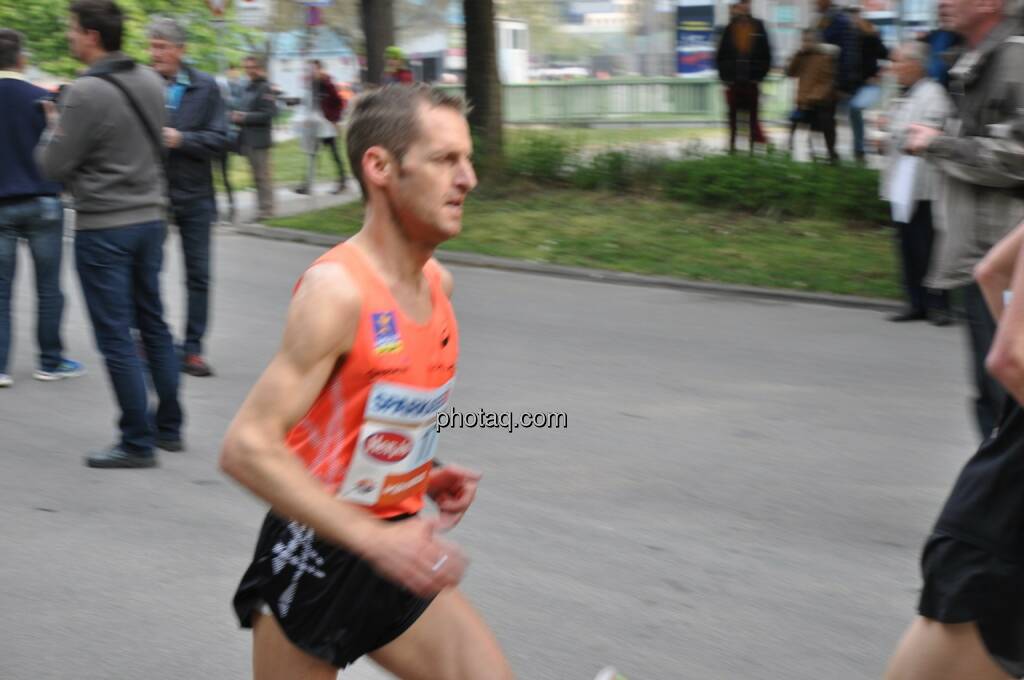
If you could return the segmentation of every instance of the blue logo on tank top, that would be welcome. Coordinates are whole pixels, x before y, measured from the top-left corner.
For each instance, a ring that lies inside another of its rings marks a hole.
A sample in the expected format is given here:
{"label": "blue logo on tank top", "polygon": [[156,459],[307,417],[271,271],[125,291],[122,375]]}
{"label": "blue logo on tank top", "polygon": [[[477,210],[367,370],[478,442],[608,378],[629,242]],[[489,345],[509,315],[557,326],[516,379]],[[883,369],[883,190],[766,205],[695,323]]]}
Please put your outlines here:
{"label": "blue logo on tank top", "polygon": [[376,354],[396,353],[401,351],[403,347],[398,331],[394,311],[376,312],[371,314],[374,337],[374,350]]}

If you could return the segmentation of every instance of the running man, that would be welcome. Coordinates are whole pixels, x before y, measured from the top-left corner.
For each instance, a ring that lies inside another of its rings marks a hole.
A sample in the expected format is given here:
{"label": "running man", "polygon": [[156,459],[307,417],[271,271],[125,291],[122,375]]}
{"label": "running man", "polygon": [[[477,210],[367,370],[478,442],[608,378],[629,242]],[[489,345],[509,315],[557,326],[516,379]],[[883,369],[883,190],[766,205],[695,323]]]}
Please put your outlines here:
{"label": "running man", "polygon": [[[477,182],[471,160],[472,146],[463,100],[424,86],[389,86],[361,96],[354,108],[348,131],[348,154],[366,204],[364,226],[353,238],[323,255],[305,272],[295,290],[281,348],[250,393],[226,434],[221,461],[222,469],[272,506],[261,531],[255,556],[233,600],[241,625],[254,629],[254,674],[258,680],[335,678],[338,671],[365,654],[399,678],[426,680],[512,678],[511,669],[489,628],[457,588],[467,563],[460,548],[437,534],[456,525],[473,500],[480,475],[458,466],[435,466],[436,433],[432,421],[449,401],[458,355],[458,331],[450,303],[453,277],[432,258],[435,247],[460,232],[463,202]],[[439,505],[439,519],[418,518],[426,494]]]}
{"label": "running man", "polygon": [[[925,546],[922,561],[924,581],[917,618],[906,633],[889,665],[887,680],[1001,680],[1024,677],[1024,525],[1024,411],[1019,404],[1024,402],[1024,257],[1019,257],[1024,243],[1024,223],[997,244],[975,269],[975,276],[998,326],[986,368],[1010,392],[997,426],[970,461],[964,467]],[[1012,288],[1009,304],[1004,303],[1004,292]]]}

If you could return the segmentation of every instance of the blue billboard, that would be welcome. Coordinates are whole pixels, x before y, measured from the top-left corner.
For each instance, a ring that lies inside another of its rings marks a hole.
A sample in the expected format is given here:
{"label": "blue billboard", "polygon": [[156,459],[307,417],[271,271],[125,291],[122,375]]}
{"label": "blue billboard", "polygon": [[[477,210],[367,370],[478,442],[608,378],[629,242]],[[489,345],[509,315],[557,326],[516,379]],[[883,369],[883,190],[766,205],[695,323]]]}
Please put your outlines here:
{"label": "blue billboard", "polygon": [[715,48],[714,41],[714,5],[702,0],[700,4],[690,4],[677,6],[677,74],[682,75],[705,75],[714,69]]}

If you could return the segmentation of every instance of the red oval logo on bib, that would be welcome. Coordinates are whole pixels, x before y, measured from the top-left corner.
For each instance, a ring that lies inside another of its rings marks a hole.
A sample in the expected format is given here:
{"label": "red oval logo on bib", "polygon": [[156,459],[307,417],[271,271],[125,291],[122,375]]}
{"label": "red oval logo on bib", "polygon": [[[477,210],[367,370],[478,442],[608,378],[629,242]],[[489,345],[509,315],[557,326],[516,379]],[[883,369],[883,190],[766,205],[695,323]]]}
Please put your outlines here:
{"label": "red oval logo on bib", "polygon": [[378,461],[385,463],[396,463],[407,457],[412,449],[412,441],[405,435],[393,432],[377,432],[367,438],[365,442],[365,448],[368,455]]}

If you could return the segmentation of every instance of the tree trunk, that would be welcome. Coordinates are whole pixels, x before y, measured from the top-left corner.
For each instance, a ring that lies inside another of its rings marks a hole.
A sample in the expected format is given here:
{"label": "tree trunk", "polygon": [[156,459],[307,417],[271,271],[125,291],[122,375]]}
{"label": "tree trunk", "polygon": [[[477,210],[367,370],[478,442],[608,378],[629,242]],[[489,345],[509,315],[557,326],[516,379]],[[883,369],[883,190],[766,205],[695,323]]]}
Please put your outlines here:
{"label": "tree trunk", "polygon": [[361,16],[365,40],[366,56],[366,83],[381,84],[384,67],[384,53],[386,48],[395,44],[395,35],[393,5],[393,0],[360,0]]}
{"label": "tree trunk", "polygon": [[489,174],[500,169],[503,151],[502,85],[498,76],[494,0],[463,0],[466,38],[466,79],[465,88],[466,96],[473,109],[469,116],[469,122],[477,144],[478,165],[482,174]]}

